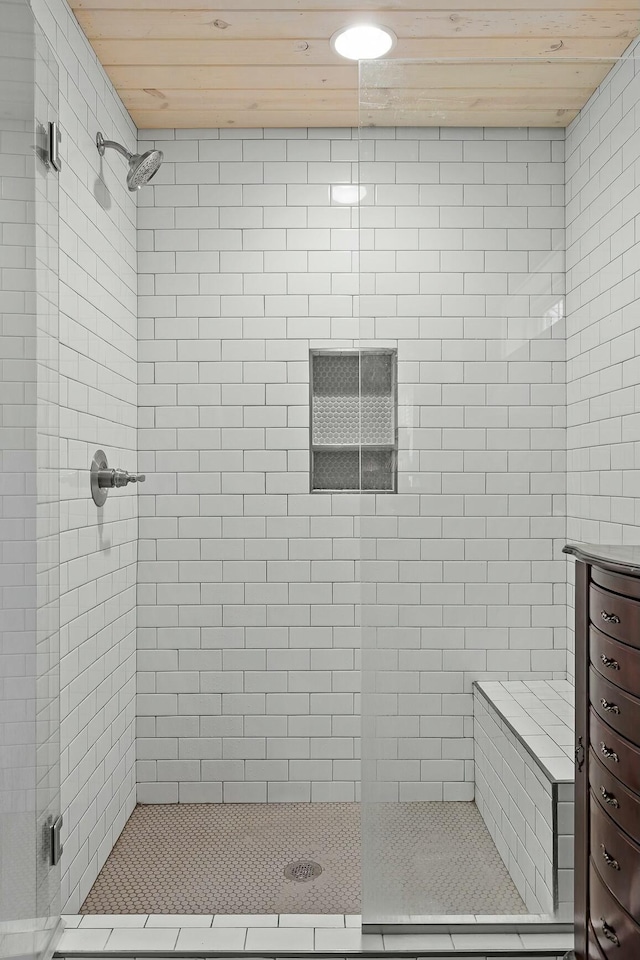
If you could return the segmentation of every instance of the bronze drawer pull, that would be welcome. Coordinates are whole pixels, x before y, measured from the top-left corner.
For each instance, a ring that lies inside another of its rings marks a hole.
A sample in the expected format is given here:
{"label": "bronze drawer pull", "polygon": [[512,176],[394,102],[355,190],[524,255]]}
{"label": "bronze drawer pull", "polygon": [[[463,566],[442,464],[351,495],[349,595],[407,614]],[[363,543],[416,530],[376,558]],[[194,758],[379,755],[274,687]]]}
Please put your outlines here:
{"label": "bronze drawer pull", "polygon": [[600,748],[601,752],[607,759],[611,759],[618,764],[619,758],[617,753],[607,746],[604,741],[600,741]]}
{"label": "bronze drawer pull", "polygon": [[617,799],[612,793],[608,792],[604,786],[600,786],[600,793],[606,804],[610,805],[617,809],[620,807],[619,801]]}
{"label": "bronze drawer pull", "polygon": [[613,869],[620,871],[620,866],[617,860],[609,854],[605,846],[602,842],[601,849],[603,858],[607,864]]}
{"label": "bronze drawer pull", "polygon": [[620,670],[619,662],[614,659],[608,657],[604,654],[601,654],[600,657],[601,661],[605,667],[615,670]]}
{"label": "bronze drawer pull", "polygon": [[621,711],[619,707],[614,703],[608,701],[604,698],[601,698],[600,702],[602,707],[606,712],[610,712],[619,715]]}
{"label": "bronze drawer pull", "polygon": [[614,614],[610,614],[603,610],[601,612],[601,617],[606,623],[620,624],[620,618]]}
{"label": "bronze drawer pull", "polygon": [[615,945],[619,947],[620,946],[620,942],[616,934],[614,929],[603,919],[605,918],[600,918],[601,924],[601,928],[602,932],[606,939],[607,939]]}

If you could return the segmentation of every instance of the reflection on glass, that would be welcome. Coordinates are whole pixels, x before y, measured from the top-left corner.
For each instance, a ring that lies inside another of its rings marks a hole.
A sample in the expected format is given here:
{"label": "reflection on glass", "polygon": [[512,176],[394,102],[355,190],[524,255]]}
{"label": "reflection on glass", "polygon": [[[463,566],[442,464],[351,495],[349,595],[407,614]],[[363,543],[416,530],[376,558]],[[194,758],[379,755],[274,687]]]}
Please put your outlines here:
{"label": "reflection on glass", "polygon": [[363,916],[366,923],[521,917],[572,918],[573,713],[572,657],[566,630],[567,572],[561,556],[566,521],[565,384],[567,257],[578,258],[565,233],[565,218],[579,217],[574,197],[585,181],[575,159],[592,120],[576,117],[606,76],[603,94],[590,102],[598,117],[612,87],[619,97],[634,77],[634,61],[549,59],[539,60],[365,62],[360,65],[360,184],[366,193],[360,207],[360,348],[398,350],[398,474],[396,498],[363,495],[361,516],[363,601]]}

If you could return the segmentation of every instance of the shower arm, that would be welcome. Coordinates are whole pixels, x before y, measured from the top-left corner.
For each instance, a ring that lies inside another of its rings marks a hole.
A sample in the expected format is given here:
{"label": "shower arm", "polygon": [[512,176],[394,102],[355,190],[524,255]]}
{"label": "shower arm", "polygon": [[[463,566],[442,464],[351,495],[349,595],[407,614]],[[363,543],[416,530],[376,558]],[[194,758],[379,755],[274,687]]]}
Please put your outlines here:
{"label": "shower arm", "polygon": [[129,161],[131,160],[134,155],[118,142],[109,140],[105,140],[101,133],[98,133],[96,139],[96,143],[100,156],[104,156],[104,152],[108,148],[114,149],[122,155]]}

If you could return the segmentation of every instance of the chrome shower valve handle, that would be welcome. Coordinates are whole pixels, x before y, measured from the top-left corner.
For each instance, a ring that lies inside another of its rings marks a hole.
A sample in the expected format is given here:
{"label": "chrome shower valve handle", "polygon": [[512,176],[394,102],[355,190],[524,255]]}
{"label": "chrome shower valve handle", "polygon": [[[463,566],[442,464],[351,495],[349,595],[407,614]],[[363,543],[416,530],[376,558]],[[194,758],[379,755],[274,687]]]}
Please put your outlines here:
{"label": "chrome shower valve handle", "polygon": [[106,456],[103,450],[97,450],[92,461],[90,476],[92,497],[97,506],[103,506],[107,498],[109,489],[125,487],[130,483],[144,482],[146,478],[144,474],[131,474],[127,471],[119,469],[109,468]]}
{"label": "chrome shower valve handle", "polygon": [[144,474],[130,474],[128,471],[117,469],[98,470],[98,483],[99,487],[104,488],[123,487],[132,482],[143,482],[146,478]]}

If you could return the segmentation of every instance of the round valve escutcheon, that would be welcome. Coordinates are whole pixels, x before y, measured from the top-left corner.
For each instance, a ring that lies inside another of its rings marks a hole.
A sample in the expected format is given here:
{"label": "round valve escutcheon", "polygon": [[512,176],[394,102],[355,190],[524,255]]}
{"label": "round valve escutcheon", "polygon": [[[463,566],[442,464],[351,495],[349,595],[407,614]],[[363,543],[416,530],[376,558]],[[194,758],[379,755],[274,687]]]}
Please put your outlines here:
{"label": "round valve escutcheon", "polygon": [[144,474],[131,474],[124,470],[109,468],[106,454],[101,450],[97,450],[93,458],[90,471],[90,484],[92,497],[97,507],[102,507],[106,501],[109,489],[124,487],[131,483],[143,482],[146,478]]}

